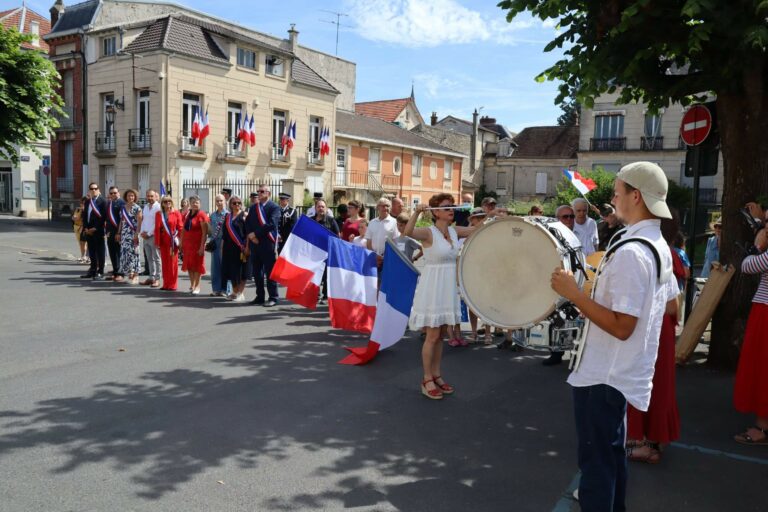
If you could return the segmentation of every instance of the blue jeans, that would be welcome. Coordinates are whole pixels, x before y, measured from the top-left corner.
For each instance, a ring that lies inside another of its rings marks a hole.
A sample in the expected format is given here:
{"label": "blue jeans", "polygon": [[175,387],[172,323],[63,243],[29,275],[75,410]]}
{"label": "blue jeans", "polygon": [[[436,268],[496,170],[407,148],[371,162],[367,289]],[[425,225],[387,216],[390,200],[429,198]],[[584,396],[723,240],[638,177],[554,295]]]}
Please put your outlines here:
{"label": "blue jeans", "polygon": [[225,292],[231,295],[232,286],[230,281],[223,283],[222,268],[222,250],[223,240],[221,239],[216,240],[216,245],[211,257],[211,280],[212,290],[214,293]]}
{"label": "blue jeans", "polygon": [[579,502],[582,512],[622,512],[626,510],[625,499],[627,476],[627,461],[625,449],[626,433],[626,400],[622,393],[609,385],[596,385],[587,387],[573,387],[574,408],[578,440],[578,464],[581,471],[581,478],[579,486]]}

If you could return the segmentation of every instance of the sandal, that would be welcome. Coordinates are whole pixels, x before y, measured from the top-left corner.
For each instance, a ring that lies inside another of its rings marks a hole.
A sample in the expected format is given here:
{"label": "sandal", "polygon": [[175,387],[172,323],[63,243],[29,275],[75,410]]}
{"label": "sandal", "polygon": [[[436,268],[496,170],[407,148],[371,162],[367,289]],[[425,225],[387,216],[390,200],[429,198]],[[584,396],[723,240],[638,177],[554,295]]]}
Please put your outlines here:
{"label": "sandal", "polygon": [[457,341],[458,341],[461,346],[464,347],[468,346],[470,344],[462,337],[460,336],[454,339]]}
{"label": "sandal", "polygon": [[[443,392],[438,388],[436,383],[432,380],[423,380],[421,386],[421,391],[424,396],[430,399],[435,400],[439,400],[443,399]],[[437,387],[433,389],[427,389],[426,385],[430,383],[430,382]]]}
{"label": "sandal", "polygon": [[448,341],[448,345],[452,347],[457,347],[461,345],[460,341],[459,340],[454,338],[455,339],[451,339]]}
{"label": "sandal", "polygon": [[[450,385],[443,381],[441,376],[437,376],[433,378],[433,383],[437,386],[442,393],[447,395],[449,394],[453,394],[455,390],[453,386]],[[441,382],[437,382],[440,380]]]}
{"label": "sandal", "polygon": [[[735,436],[734,435],[734,439],[737,443],[749,445],[768,445],[768,429],[763,429],[756,425],[748,428],[742,433]],[[751,429],[757,430],[763,434],[763,438],[756,440],[751,436],[750,436],[748,432]]]}
{"label": "sandal", "polygon": [[[652,443],[642,442],[627,448],[626,450],[627,458],[633,461],[646,463],[649,464],[659,464],[661,456],[659,451],[650,444]],[[644,447],[648,447],[648,452],[644,454],[635,453]]]}

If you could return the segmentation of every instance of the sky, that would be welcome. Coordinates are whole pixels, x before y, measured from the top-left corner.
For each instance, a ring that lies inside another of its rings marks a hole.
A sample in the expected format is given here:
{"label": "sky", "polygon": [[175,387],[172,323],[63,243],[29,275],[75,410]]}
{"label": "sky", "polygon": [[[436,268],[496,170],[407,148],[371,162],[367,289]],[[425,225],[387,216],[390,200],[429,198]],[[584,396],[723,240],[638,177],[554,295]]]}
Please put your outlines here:
{"label": "sky", "polygon": [[[451,115],[470,120],[474,108],[517,133],[525,127],[555,124],[561,110],[553,103],[558,91],[555,82],[537,83],[533,78],[559,58],[558,52],[544,53],[543,48],[556,34],[556,26],[551,20],[544,22],[522,13],[510,24],[495,0],[282,0],[257,0],[246,7],[242,0],[179,0],[176,2],[262,32],[286,38],[290,23],[295,23],[301,45],[332,54],[336,54],[336,26],[325,21],[336,21],[336,15],[326,11],[344,13],[340,20],[338,56],[357,63],[356,102],[408,97],[413,84],[418,108],[427,122],[433,110],[440,118]],[[31,0],[26,5],[46,16],[53,0]],[[5,10],[20,3],[3,0],[0,4]]]}

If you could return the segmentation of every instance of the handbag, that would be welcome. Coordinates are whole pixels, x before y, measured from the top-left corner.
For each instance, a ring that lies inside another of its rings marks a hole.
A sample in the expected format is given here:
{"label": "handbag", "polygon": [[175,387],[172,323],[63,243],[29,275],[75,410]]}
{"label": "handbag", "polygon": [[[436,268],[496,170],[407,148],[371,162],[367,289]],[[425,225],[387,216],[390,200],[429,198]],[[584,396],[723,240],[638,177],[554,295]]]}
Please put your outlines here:
{"label": "handbag", "polygon": [[216,247],[216,243],[215,241],[218,236],[219,232],[224,221],[222,220],[223,221],[218,224],[216,231],[211,239],[212,240],[207,241],[205,245],[205,251],[208,252],[212,252],[214,251]]}

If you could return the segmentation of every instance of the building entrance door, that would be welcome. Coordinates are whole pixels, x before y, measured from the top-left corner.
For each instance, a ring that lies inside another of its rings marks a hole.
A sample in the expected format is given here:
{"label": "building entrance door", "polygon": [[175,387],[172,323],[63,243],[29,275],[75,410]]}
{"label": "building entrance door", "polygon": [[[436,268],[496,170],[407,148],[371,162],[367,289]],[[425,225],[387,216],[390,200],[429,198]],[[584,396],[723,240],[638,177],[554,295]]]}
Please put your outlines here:
{"label": "building entrance door", "polygon": [[0,213],[10,213],[13,211],[12,198],[12,170],[9,168],[0,168]]}

